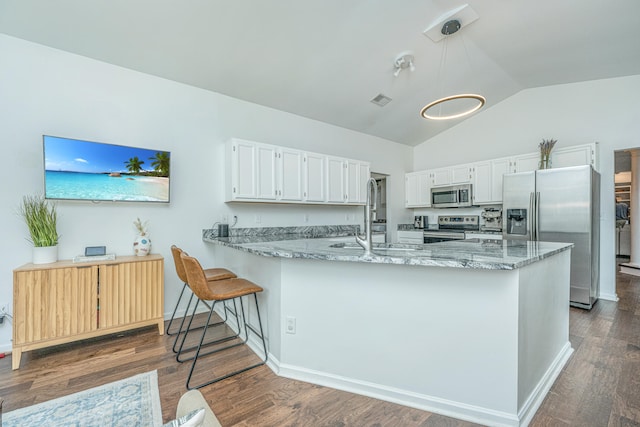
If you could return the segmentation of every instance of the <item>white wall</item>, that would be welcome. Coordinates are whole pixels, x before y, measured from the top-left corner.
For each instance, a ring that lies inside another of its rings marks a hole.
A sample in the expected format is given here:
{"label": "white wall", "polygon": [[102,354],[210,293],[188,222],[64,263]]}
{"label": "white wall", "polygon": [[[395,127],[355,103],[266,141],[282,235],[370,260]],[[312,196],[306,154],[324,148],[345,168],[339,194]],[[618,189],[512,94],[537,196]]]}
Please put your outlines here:
{"label": "white wall", "polygon": [[539,142],[543,139],[553,138],[558,140],[556,147],[563,147],[599,141],[599,168],[601,179],[601,298],[616,299],[615,286],[615,267],[614,150],[640,147],[640,105],[636,97],[640,90],[640,75],[627,77],[561,85],[525,90],[490,108],[416,147],[414,151],[414,170],[426,169],[537,151]]}
{"label": "white wall", "polygon": [[[201,240],[201,229],[210,227],[224,215],[238,215],[238,227],[258,226],[254,221],[255,213],[260,213],[262,226],[362,223],[362,209],[357,207],[224,204],[224,167],[223,144],[230,136],[369,161],[372,171],[388,174],[389,206],[396,206],[388,212],[391,230],[397,222],[410,222],[412,213],[404,208],[404,173],[411,169],[411,148],[381,139],[111,65],[0,34],[0,142],[2,150],[0,223],[4,224],[0,252],[0,305],[12,306],[12,269],[31,261],[31,246],[25,239],[29,232],[15,212],[23,195],[43,193],[42,134],[172,151],[171,204],[59,202],[60,259],[70,259],[89,245],[106,245],[108,251],[121,255],[130,255],[135,232],[132,222],[138,217],[148,221],[154,251],[165,256],[165,313],[171,313],[181,287],[174,273],[169,247],[176,243],[195,256],[209,257],[210,253]],[[6,322],[0,328],[0,351],[10,350],[11,324]],[[304,224],[304,214],[309,215],[309,222]]]}

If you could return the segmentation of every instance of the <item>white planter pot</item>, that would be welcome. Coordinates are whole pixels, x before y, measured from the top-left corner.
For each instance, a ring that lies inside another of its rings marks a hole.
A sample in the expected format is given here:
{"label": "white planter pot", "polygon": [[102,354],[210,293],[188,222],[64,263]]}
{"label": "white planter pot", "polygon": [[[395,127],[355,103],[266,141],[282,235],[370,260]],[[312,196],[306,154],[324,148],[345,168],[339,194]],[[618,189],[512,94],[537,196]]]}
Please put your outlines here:
{"label": "white planter pot", "polygon": [[58,246],[38,247],[33,247],[33,264],[44,264],[56,262],[58,259]]}

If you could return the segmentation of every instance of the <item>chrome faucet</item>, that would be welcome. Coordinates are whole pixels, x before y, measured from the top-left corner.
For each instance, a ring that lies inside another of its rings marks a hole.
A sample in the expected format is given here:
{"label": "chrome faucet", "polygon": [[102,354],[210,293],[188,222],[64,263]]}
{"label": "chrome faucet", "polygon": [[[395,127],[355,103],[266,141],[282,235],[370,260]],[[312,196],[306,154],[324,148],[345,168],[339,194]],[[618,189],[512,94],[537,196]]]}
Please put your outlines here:
{"label": "chrome faucet", "polygon": [[377,184],[374,178],[369,178],[366,185],[367,196],[366,203],[364,207],[364,236],[357,234],[355,235],[356,241],[365,251],[365,255],[371,255],[372,241],[372,234],[371,223],[373,219],[373,216],[376,211],[377,199]]}

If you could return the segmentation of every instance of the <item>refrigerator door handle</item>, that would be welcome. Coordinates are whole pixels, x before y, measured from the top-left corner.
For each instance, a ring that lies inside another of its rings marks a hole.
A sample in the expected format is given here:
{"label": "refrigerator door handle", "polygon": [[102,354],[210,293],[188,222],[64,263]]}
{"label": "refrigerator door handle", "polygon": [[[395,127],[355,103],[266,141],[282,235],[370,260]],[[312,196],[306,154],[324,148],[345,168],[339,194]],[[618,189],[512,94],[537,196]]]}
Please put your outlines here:
{"label": "refrigerator door handle", "polygon": [[536,231],[536,238],[533,240],[537,241],[540,240],[540,217],[539,213],[540,207],[540,192],[536,190],[536,196],[533,215],[534,215],[535,222],[534,226]]}
{"label": "refrigerator door handle", "polygon": [[535,213],[534,209],[535,201],[535,193],[531,191],[530,195],[529,206],[529,212],[527,220],[528,226],[529,235],[529,239],[533,241],[535,240],[535,217],[534,219]]}

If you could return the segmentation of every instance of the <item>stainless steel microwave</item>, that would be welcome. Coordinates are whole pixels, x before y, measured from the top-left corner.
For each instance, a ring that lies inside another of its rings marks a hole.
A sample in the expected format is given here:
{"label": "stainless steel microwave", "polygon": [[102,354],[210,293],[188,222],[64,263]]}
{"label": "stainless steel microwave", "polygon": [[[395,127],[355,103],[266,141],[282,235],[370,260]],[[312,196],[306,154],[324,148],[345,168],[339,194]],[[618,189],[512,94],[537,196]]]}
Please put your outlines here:
{"label": "stainless steel microwave", "polygon": [[467,207],[472,206],[472,184],[463,184],[461,185],[439,187],[435,187],[431,189],[431,206],[435,208],[444,208]]}

